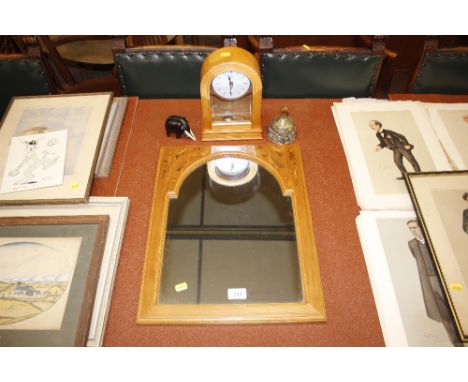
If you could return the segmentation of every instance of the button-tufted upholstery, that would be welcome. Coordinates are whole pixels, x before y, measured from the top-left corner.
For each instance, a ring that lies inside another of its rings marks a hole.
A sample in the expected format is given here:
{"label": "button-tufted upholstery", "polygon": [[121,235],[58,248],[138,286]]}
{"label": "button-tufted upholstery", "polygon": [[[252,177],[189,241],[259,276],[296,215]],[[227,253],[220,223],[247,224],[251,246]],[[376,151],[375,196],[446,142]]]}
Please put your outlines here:
{"label": "button-tufted upholstery", "polygon": [[410,88],[410,92],[415,93],[452,94],[468,94],[468,48],[461,48],[459,49],[442,49],[430,52],[424,52],[416,72]]}
{"label": "button-tufted upholstery", "polygon": [[331,50],[317,51],[289,51],[285,50],[281,52],[261,53],[261,64],[263,88],[263,96],[268,98],[339,98],[352,96],[359,97],[367,97],[373,95],[383,60],[383,55],[372,51],[335,51]]}
{"label": "button-tufted upholstery", "polygon": [[150,47],[148,48],[135,48],[122,50],[114,52],[122,94],[129,96],[137,96],[141,98],[200,98],[200,77],[201,67],[205,59],[214,49],[209,47],[168,47],[160,48]]}
{"label": "button-tufted upholstery", "polygon": [[51,90],[40,58],[30,58],[23,55],[0,55],[0,118],[2,117],[10,101],[13,96],[25,96],[50,94]]}

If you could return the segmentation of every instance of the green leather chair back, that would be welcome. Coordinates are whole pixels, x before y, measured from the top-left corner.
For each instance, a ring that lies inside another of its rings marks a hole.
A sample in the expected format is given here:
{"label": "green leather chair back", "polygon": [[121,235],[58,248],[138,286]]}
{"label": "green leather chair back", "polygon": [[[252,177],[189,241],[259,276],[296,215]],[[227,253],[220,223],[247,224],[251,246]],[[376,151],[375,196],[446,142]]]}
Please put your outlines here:
{"label": "green leather chair back", "polygon": [[312,52],[303,51],[299,52],[277,52],[261,54],[261,63],[263,90],[263,97],[268,98],[339,98],[352,96],[357,97],[367,97],[372,95],[376,85],[383,59],[381,55],[374,53],[324,52]]}
{"label": "green leather chair back", "polygon": [[0,56],[0,118],[2,117],[7,108],[12,97],[17,96],[45,95],[51,93],[50,86],[42,64],[39,58],[28,58],[24,56],[13,55]]}
{"label": "green leather chair back", "polygon": [[200,98],[200,92],[201,66],[206,58],[215,48],[183,49],[165,49],[161,50],[148,48],[136,49],[126,49],[122,52],[115,52],[115,60],[117,67],[121,86],[122,94],[128,96],[137,96],[141,98]]}
{"label": "green leather chair back", "polygon": [[449,51],[445,52],[440,50],[435,52],[426,53],[423,57],[416,75],[410,92],[415,93],[452,94],[468,94],[468,49],[464,53],[460,53],[453,51]]}

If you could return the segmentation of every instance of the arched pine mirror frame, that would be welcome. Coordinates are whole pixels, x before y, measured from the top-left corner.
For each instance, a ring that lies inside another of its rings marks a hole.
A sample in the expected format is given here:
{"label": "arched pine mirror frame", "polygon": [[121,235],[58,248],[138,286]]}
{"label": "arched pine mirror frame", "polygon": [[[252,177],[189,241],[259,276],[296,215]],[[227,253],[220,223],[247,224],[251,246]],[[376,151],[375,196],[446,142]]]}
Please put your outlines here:
{"label": "arched pine mirror frame", "polygon": [[[159,158],[153,200],[137,319],[139,324],[255,323],[326,321],[326,315],[318,261],[300,150],[297,145],[279,145],[265,144],[263,145],[229,146],[186,146],[162,147]],[[163,266],[166,229],[170,199],[176,198],[184,180],[196,169],[210,161],[224,157],[239,157],[255,162],[269,172],[278,183],[283,196],[290,197],[293,211],[300,279],[302,290],[302,299],[296,302],[276,303],[245,303],[237,301],[233,304],[226,303],[212,304],[169,304],[159,303],[159,298]]]}

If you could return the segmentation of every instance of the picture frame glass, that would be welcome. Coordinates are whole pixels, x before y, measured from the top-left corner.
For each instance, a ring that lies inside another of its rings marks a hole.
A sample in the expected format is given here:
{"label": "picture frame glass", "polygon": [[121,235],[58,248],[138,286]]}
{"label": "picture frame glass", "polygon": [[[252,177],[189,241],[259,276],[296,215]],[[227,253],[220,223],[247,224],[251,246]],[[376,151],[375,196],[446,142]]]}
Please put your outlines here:
{"label": "picture frame glass", "polygon": [[468,341],[468,307],[466,303],[468,296],[468,261],[466,257],[468,250],[468,171],[455,171],[453,172],[437,172],[417,174],[408,174],[407,182],[414,205],[430,245],[431,253],[437,266],[437,272],[443,284],[445,294],[450,305],[461,341]]}

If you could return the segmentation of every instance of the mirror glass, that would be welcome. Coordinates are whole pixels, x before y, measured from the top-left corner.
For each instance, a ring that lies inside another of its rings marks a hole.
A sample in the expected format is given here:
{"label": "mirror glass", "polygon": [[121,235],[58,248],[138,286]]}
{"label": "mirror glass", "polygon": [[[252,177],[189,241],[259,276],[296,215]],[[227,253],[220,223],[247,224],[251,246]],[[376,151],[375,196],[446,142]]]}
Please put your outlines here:
{"label": "mirror glass", "polygon": [[192,172],[184,181],[179,191],[178,199],[170,199],[160,288],[159,288],[158,304],[200,304],[279,303],[303,301],[303,296],[291,198],[283,196],[278,182],[269,172],[256,163],[233,157],[229,157],[211,161]]}

